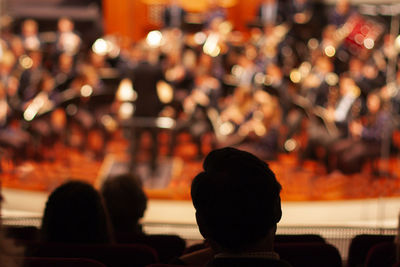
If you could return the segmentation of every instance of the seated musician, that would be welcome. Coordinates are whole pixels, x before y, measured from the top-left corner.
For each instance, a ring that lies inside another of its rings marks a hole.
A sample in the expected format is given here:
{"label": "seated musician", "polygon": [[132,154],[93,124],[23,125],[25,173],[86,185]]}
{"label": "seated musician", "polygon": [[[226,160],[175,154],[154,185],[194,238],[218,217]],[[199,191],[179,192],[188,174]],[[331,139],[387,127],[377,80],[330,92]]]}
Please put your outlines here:
{"label": "seated musician", "polygon": [[218,5],[218,1],[214,0],[210,0],[208,4],[208,8],[205,14],[204,15],[204,19],[205,27],[208,29],[213,27],[213,24],[215,24],[215,21],[222,21],[226,19],[227,15],[226,12],[227,14],[226,10]]}
{"label": "seated musician", "polygon": [[264,82],[264,89],[271,94],[277,96],[279,100],[280,107],[282,108],[282,120],[286,123],[287,116],[291,108],[291,103],[290,94],[288,86],[288,82],[284,75],[283,71],[277,64],[271,64],[266,67],[265,73],[266,71],[266,77],[267,81]]}
{"label": "seated musician", "polygon": [[306,0],[289,0],[287,4],[288,9],[287,14],[288,12],[288,20],[292,21],[294,23],[298,24],[302,24],[307,23],[312,15],[313,11],[313,5],[312,1]]}
{"label": "seated musician", "polygon": [[38,50],[41,48],[42,42],[39,37],[38,24],[35,20],[29,19],[28,19],[24,21],[23,22],[21,26],[21,37],[25,50]]}
{"label": "seated musician", "polygon": [[59,94],[54,90],[55,80],[48,71],[44,71],[36,88],[37,91],[33,98],[25,103],[24,117],[29,123],[29,131],[36,142],[35,155],[37,159],[49,159],[53,160],[55,157],[54,145],[65,133],[65,120],[63,115],[59,116],[57,114],[65,114],[61,110],[54,112],[56,109],[56,104],[59,98]]}
{"label": "seated musician", "polygon": [[57,29],[56,40],[56,48],[59,53],[68,53],[74,56],[79,52],[82,42],[82,41],[79,35],[74,30],[75,26],[74,22],[70,19],[65,17],[58,19]]}
{"label": "seated musician", "polygon": [[[205,73],[198,75],[195,81],[195,87],[189,96],[185,100],[185,111],[188,115],[189,131],[197,147],[197,159],[202,159],[204,156],[202,146],[203,137],[212,131],[212,123],[209,117],[210,110],[218,110],[218,103],[221,93],[221,86],[220,81],[209,74]],[[213,140],[210,146],[214,146]]]}
{"label": "seated musician", "polygon": [[53,69],[52,73],[55,78],[55,89],[59,92],[65,91],[69,88],[71,83],[77,75],[77,71],[74,65],[74,60],[73,56],[67,53],[61,53],[58,58],[57,64]]}
{"label": "seated musician", "polygon": [[172,0],[170,4],[166,7],[165,8],[163,14],[163,23],[164,27],[169,28],[181,28],[185,20],[185,17],[186,13],[184,9],[178,5],[178,1],[176,0]]}
{"label": "seated musician", "polygon": [[339,140],[332,145],[331,153],[329,162],[331,169],[337,169],[344,173],[353,173],[360,172],[366,159],[380,155],[382,143],[385,139],[391,137],[391,118],[390,114],[386,109],[380,95],[381,91],[375,91],[368,94],[367,101],[368,113],[358,121],[354,121],[349,125],[350,137],[345,139]]}
{"label": "seated musician", "polygon": [[348,134],[348,122],[354,114],[352,112],[356,106],[355,104],[360,94],[360,90],[352,79],[351,80],[347,74],[340,75],[338,96],[335,96],[335,91],[331,91],[326,109],[321,106],[313,107],[313,115],[310,120],[308,131],[308,142],[303,155],[304,158],[310,158],[323,159],[329,172],[331,170],[327,164],[329,163],[328,156],[332,144],[343,138],[346,138]]}
{"label": "seated musician", "polygon": [[251,119],[240,127],[241,134],[245,136],[244,140],[241,144],[237,145],[238,148],[252,153],[263,160],[271,160],[276,159],[280,141],[279,136],[281,124],[281,110],[278,98],[263,91],[259,90],[254,95],[254,99],[258,109],[253,114]]}
{"label": "seated musician", "polygon": [[349,18],[349,17],[355,13],[354,9],[350,6],[350,1],[348,0],[339,0],[333,8],[333,10],[329,10],[328,17],[328,21],[329,23],[339,27],[346,23],[346,22]]}
{"label": "seated musician", "polygon": [[[281,109],[277,97],[271,95],[264,91],[259,90],[252,94],[244,88],[236,88],[235,101],[221,113],[221,118],[224,122],[221,126],[220,134],[223,138],[219,138],[219,146],[233,146],[250,152],[263,159],[274,159],[278,150],[279,128],[281,125]],[[233,128],[228,134],[223,129],[229,125]]]}
{"label": "seated musician", "polygon": [[15,121],[15,119],[17,112],[13,107],[9,105],[8,100],[9,93],[5,91],[9,89],[0,81],[0,147],[6,149],[10,150],[9,152],[10,156],[14,162],[16,162],[23,158],[27,156],[28,144],[31,143],[30,135],[24,130],[20,126],[20,124]]}
{"label": "seated musician", "polygon": [[35,96],[37,92],[38,84],[45,70],[42,60],[43,58],[43,52],[39,50],[33,50],[28,52],[28,55],[31,60],[32,64],[22,72],[19,81],[18,95],[21,101],[23,102],[31,100]]}
{"label": "seated musician", "polygon": [[282,4],[282,1],[274,0],[263,0],[259,6],[257,10],[257,14],[256,15],[258,20],[261,25],[276,25],[281,23],[285,20],[285,16],[284,7]]}

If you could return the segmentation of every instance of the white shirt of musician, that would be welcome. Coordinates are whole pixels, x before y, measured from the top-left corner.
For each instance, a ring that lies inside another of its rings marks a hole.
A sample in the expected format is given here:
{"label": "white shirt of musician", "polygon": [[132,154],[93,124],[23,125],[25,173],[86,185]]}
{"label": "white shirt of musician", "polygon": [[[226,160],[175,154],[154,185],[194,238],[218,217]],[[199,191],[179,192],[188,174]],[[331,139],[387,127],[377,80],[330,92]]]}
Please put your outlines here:
{"label": "white shirt of musician", "polygon": [[351,107],[356,99],[352,93],[348,93],[341,98],[338,105],[336,109],[335,108],[334,117],[336,122],[343,122],[346,120],[349,110],[350,112]]}
{"label": "white shirt of musician", "polygon": [[58,44],[58,48],[62,51],[66,52],[70,54],[75,55],[79,50],[81,42],[81,40],[79,36],[73,32],[65,32],[60,34],[60,39]]}
{"label": "white shirt of musician", "polygon": [[266,4],[262,6],[262,21],[265,23],[271,24],[275,24],[277,15],[277,4],[275,3],[273,4]]}

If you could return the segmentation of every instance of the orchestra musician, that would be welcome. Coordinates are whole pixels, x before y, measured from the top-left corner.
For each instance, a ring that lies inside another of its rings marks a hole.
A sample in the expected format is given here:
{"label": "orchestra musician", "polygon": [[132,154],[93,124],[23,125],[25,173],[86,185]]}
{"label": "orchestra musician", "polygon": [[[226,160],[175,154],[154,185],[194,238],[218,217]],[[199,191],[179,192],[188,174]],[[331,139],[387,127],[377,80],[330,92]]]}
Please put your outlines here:
{"label": "orchestra musician", "polygon": [[[233,133],[237,133],[240,126],[247,122],[252,116],[255,109],[255,104],[252,92],[249,88],[241,87],[236,87],[233,93],[233,95],[225,100],[225,104],[222,108],[220,115],[221,125],[229,125],[231,129],[224,135],[230,135]],[[229,140],[219,140],[220,147],[227,146],[239,143],[236,139],[242,140],[244,138],[241,137],[237,138],[223,138]]]}
{"label": "orchestra musician", "polygon": [[[22,58],[26,53],[23,43],[22,39],[18,36],[13,36],[10,41],[9,45],[10,49],[10,52],[12,52],[16,60],[15,59],[14,66],[14,70],[20,72],[21,72],[23,68],[21,65]],[[18,76],[21,74],[19,73],[15,75]]]}
{"label": "orchestra musician", "polygon": [[[9,148],[16,153],[10,153],[14,158],[25,159],[32,156],[36,159],[43,159],[50,160],[54,159],[53,146],[58,141],[63,142],[67,133],[67,126],[65,108],[63,101],[79,96],[82,85],[89,83],[94,87],[98,86],[93,74],[76,88],[72,89],[73,93],[68,96],[60,93],[78,84],[76,77],[76,72],[81,72],[84,68],[81,61],[78,68],[72,59],[73,51],[64,47],[65,53],[61,53],[59,64],[53,69],[49,69],[50,65],[43,64],[43,51],[51,56],[52,50],[40,50],[51,48],[47,46],[36,45],[40,42],[36,21],[26,20],[22,25],[22,36],[13,35],[2,49],[3,55],[0,61],[1,85],[7,95],[1,98],[2,121],[0,142],[2,147]],[[75,38],[58,38],[68,42]],[[61,84],[64,88],[56,88]],[[70,34],[69,30],[63,32]]]}
{"label": "orchestra musician", "polygon": [[56,40],[55,44],[58,53],[67,53],[74,56],[79,52],[82,42],[81,38],[75,30],[74,31],[75,26],[73,21],[69,18],[63,17],[58,20],[57,27]]}
{"label": "orchestra musician", "polygon": [[[311,1],[299,0],[278,1],[274,0],[264,0],[258,11],[258,17],[264,26],[264,32],[258,29],[256,41],[243,39],[234,44],[231,33],[220,31],[226,24],[224,18],[226,12],[213,1],[213,8],[209,11],[208,27],[197,36],[204,35],[205,41],[187,48],[188,34],[176,29],[162,33],[168,42],[159,49],[166,54],[161,66],[151,63],[144,54],[148,52],[136,47],[124,50],[122,72],[133,71],[127,75],[133,80],[134,88],[138,94],[135,117],[157,118],[162,106],[157,96],[155,83],[165,78],[174,88],[175,102],[184,103],[186,108],[176,108],[176,119],[186,117],[188,127],[201,154],[201,141],[205,134],[213,130],[217,132],[216,124],[210,119],[209,110],[214,110],[221,115],[221,123],[230,122],[234,130],[231,135],[240,137],[235,145],[247,143],[254,147],[272,128],[271,135],[279,128],[289,124],[288,115],[293,110],[292,99],[287,98],[291,89],[310,102],[307,106],[314,114],[318,109],[324,118],[309,122],[316,129],[310,129],[306,132],[312,152],[324,145],[329,156],[330,144],[345,138],[347,131],[340,128],[341,123],[346,130],[351,120],[351,108],[359,102],[358,97],[349,95],[345,88],[358,87],[366,105],[371,90],[384,84],[385,62],[378,67],[367,52],[362,60],[350,58],[350,52],[342,45],[347,34],[337,37],[353,13],[347,1],[339,1],[330,25],[324,29],[321,40],[317,35],[306,47],[305,40],[301,40],[303,50],[298,49],[299,40],[292,41],[290,25],[302,23],[312,10]],[[18,101],[27,104],[46,91],[41,84],[47,66],[43,65],[37,30],[28,28],[26,36],[12,38],[13,42],[9,44],[14,57],[9,65],[5,64],[9,56],[4,52],[1,79],[9,92],[7,99],[9,107],[23,109]],[[87,84],[95,90],[103,86],[100,77],[100,68],[112,66],[106,65],[104,56],[86,52],[81,55],[89,57],[90,61],[72,60],[82,56],[78,54],[84,42],[75,31],[71,21],[61,19],[57,40],[59,63],[51,70],[55,81],[55,91],[63,94],[70,89],[76,90],[75,96],[79,96],[81,88]],[[82,98],[77,117],[90,128],[94,123],[98,106],[88,108],[87,99]],[[184,11],[174,1],[165,10],[165,16],[169,12],[170,21],[164,25],[179,28],[183,20]],[[383,47],[378,41],[372,51],[382,50],[381,56],[384,61],[395,53],[394,36],[387,36],[383,41]],[[222,80],[231,71],[233,66],[239,67],[237,89],[223,93]],[[288,79],[292,68],[301,68],[302,60],[310,66],[310,70],[301,76],[301,81],[290,83]],[[258,87],[254,86],[255,77],[259,72],[263,78],[260,87],[269,94],[263,101],[255,100]],[[155,129],[144,129],[150,132],[153,140],[150,165],[155,168],[158,143]],[[138,153],[141,128],[137,125],[131,153],[133,162]],[[269,107],[276,107],[283,116],[280,124],[270,119]],[[339,77],[339,90],[335,89],[328,81],[335,71]],[[192,62],[187,66],[183,58],[186,51],[191,54]],[[331,127],[326,125],[333,125],[339,129],[339,135],[332,135]],[[31,38],[28,52],[26,56],[23,44]],[[266,134],[256,135],[254,129],[264,129]],[[364,112],[367,118],[371,112],[365,104]],[[349,75],[357,84],[341,73],[349,70]],[[337,100],[331,101],[330,94],[338,94]],[[339,59],[343,62],[340,69],[336,64]],[[332,47],[332,53],[327,53],[326,48]],[[331,168],[341,167],[339,162]],[[243,131],[251,126],[253,130]],[[61,27],[62,21],[68,26]],[[21,62],[29,63],[22,67]],[[322,29],[326,25],[317,25]],[[324,142],[325,136],[330,141]]]}
{"label": "orchestra musician", "polygon": [[278,67],[279,66],[275,64],[271,64],[266,67],[265,74],[266,74],[264,84],[264,89],[271,94],[277,96],[280,106],[282,110],[282,120],[285,124],[289,113],[292,108],[292,102],[291,97],[289,91],[289,85],[287,80],[284,76],[282,69]]}
{"label": "orchestra musician", "polygon": [[[264,67],[270,64],[278,64],[283,65],[283,60],[285,56],[283,52],[284,51],[283,47],[288,47],[286,44],[287,39],[287,35],[289,28],[287,25],[283,24],[277,26],[272,24],[266,24],[263,28],[263,35],[260,41],[259,52],[258,59],[259,57],[261,61],[263,66]],[[294,58],[293,53],[291,53],[290,58],[292,59]],[[285,61],[286,64],[290,62]]]}
{"label": "orchestra musician", "polygon": [[17,164],[29,158],[32,147],[30,146],[32,143],[32,139],[29,133],[21,127],[21,123],[17,120],[17,111],[12,108],[8,103],[8,98],[7,89],[1,81],[0,84],[0,123],[1,121],[0,130],[0,144],[1,148],[7,150],[10,158],[13,164]]}
{"label": "orchestra musician", "polygon": [[43,53],[39,50],[28,51],[28,56],[31,60],[31,64],[27,65],[25,69],[22,73],[20,79],[18,91],[18,95],[22,102],[25,102],[30,100],[34,97],[37,92],[38,85],[42,77],[44,71],[44,67],[42,63]]}
{"label": "orchestra musician", "polygon": [[344,173],[348,174],[360,172],[366,160],[376,157],[380,157],[382,145],[386,138],[391,138],[392,125],[391,116],[381,98],[381,91],[379,90],[368,94],[367,101],[368,113],[359,120],[355,120],[349,125],[350,135],[348,138],[339,140],[332,145],[329,164],[331,170],[337,169]]}
{"label": "orchestra musician", "polygon": [[207,10],[204,15],[204,23],[205,29],[207,29],[211,27],[215,20],[222,20],[222,21],[226,20],[227,14],[226,10],[218,5],[218,1],[216,0],[208,0],[208,6]]}
{"label": "orchestra musician", "polygon": [[282,3],[282,1],[274,0],[263,0],[257,10],[257,15],[256,15],[258,20],[261,25],[277,25],[282,23],[286,20],[285,7]]}
{"label": "orchestra musician", "polygon": [[314,106],[320,106],[324,107],[328,101],[329,89],[329,82],[328,75],[333,72],[334,68],[332,61],[327,56],[321,55],[315,59],[313,68],[311,70],[304,79],[301,84],[300,95],[304,97],[309,101],[309,105]]}
{"label": "orchestra musician", "polygon": [[391,109],[394,115],[394,116],[398,117],[400,114],[400,71],[399,69],[396,73],[396,79],[395,88],[394,92],[387,92],[389,91],[387,87],[385,91],[388,93],[384,94],[387,96],[388,100],[391,105]]}
{"label": "orchestra musician", "polygon": [[370,60],[363,63],[362,68],[362,76],[356,82],[359,87],[360,87],[361,91],[361,97],[362,103],[361,110],[361,114],[365,114],[367,111],[367,98],[368,94],[377,88],[382,88],[386,83],[386,74],[379,70],[375,63]]}
{"label": "orchestra musician", "polygon": [[[186,124],[189,131],[196,146],[197,150],[196,159],[201,159],[204,157],[202,143],[203,145],[203,137],[208,133],[213,132],[213,125],[209,115],[210,110],[215,111],[219,111],[219,104],[218,102],[221,97],[221,84],[219,80],[214,77],[208,72],[204,72],[196,76],[194,87],[189,96],[184,99],[184,111],[186,114],[187,119]],[[215,146],[214,141],[212,141],[210,146]]]}
{"label": "orchestra musician", "polygon": [[41,49],[42,42],[41,41],[39,37],[38,30],[38,23],[34,20],[30,19],[26,19],[28,20],[23,21],[21,28],[21,37],[23,45],[25,50],[37,50]]}
{"label": "orchestra musician", "polygon": [[[189,95],[194,86],[194,68],[189,65],[193,63],[184,62],[182,53],[185,52],[177,51],[172,51],[166,55],[165,72],[164,70],[166,80],[173,86],[174,90],[174,106],[177,112],[181,112],[183,100]],[[192,59],[196,61],[196,58]]]}
{"label": "orchestra musician", "polygon": [[66,130],[66,119],[64,110],[58,109],[57,105],[60,100],[60,94],[55,89],[55,80],[48,70],[44,71],[40,80],[37,86],[37,90],[35,96],[31,99],[24,103],[24,111],[23,116],[28,125],[28,130],[31,135],[35,145],[35,150],[34,157],[38,160],[49,160],[51,161],[55,159],[55,152],[54,147],[58,140],[62,142],[65,140]]}
{"label": "orchestra musician", "polygon": [[164,8],[163,15],[163,26],[166,28],[182,28],[183,24],[185,21],[186,11],[179,5],[179,1],[175,0],[172,0],[169,5]]}
{"label": "orchestra musician", "polygon": [[237,80],[237,85],[240,87],[246,87],[251,88],[253,84],[254,77],[258,69],[258,67],[255,63],[255,59],[257,54],[256,52],[249,52],[254,50],[254,47],[253,47],[249,45],[249,46],[244,49],[245,51],[238,56],[237,64],[236,67],[241,69],[240,70],[239,72],[236,76]]}
{"label": "orchestra musician", "polygon": [[290,23],[300,24],[304,24],[308,22],[313,14],[313,4],[311,1],[307,0],[289,0],[287,4],[286,5],[288,8],[287,15],[288,13],[287,20]]}
{"label": "orchestra musician", "polygon": [[9,121],[12,110],[8,103],[7,97],[7,93],[6,88],[3,83],[4,82],[0,82],[0,127],[3,128],[6,126]]}
{"label": "orchestra musician", "polygon": [[335,143],[348,137],[348,124],[359,114],[354,114],[359,105],[358,98],[359,100],[360,90],[352,79],[346,74],[342,74],[339,81],[338,96],[332,88],[327,103],[324,107],[320,106],[314,107],[314,113],[309,122],[308,133],[308,140],[307,145],[302,155],[303,158],[312,158],[322,160],[326,166],[328,171],[332,171],[331,170],[328,164],[331,149],[335,149]]}
{"label": "orchestra musician", "polygon": [[60,54],[58,58],[57,65],[54,67],[52,72],[54,77],[55,77],[56,89],[58,92],[62,92],[68,89],[70,85],[73,80],[77,75],[77,71],[74,65],[74,59],[72,55],[68,53],[65,52]]}
{"label": "orchestra musician", "polygon": [[355,11],[352,6],[351,8],[350,1],[348,0],[338,0],[335,5],[332,9],[328,9],[328,23],[337,26],[335,27],[339,27],[345,24],[350,17],[355,13]]}
{"label": "orchestra musician", "polygon": [[[306,55],[308,54],[308,50],[306,46],[309,39],[318,34],[320,30],[316,24],[321,22],[321,18],[318,13],[314,15],[315,3],[309,0],[288,0],[285,6],[287,10],[286,14],[286,23],[290,29],[288,33],[287,41],[285,42],[289,45],[286,47],[291,47],[294,51],[297,57],[300,58],[300,61],[306,60]],[[287,65],[286,61],[283,65]]]}
{"label": "orchestra musician", "polygon": [[20,115],[22,108],[22,102],[18,94],[19,83],[19,79],[21,72],[22,68],[13,53],[9,50],[5,50],[2,57],[0,61],[0,81],[1,85],[4,89],[6,95],[4,100],[6,100],[8,108],[7,117],[2,117],[7,122],[2,126],[7,126],[10,120],[20,119]]}
{"label": "orchestra musician", "polygon": [[238,130],[238,134],[244,136],[244,140],[240,143],[236,145],[239,148],[253,153],[264,160],[272,160],[276,159],[280,143],[280,138],[279,138],[282,121],[281,120],[281,110],[277,96],[271,95],[261,90],[259,90],[254,93],[253,98],[257,108],[253,113],[250,119],[243,123]]}
{"label": "orchestra musician", "polygon": [[226,102],[226,106],[221,111],[218,122],[215,130],[218,147],[232,146],[241,148],[247,151],[251,151],[263,159],[270,160],[275,158],[278,150],[279,142],[279,131],[281,124],[281,111],[277,97],[259,89],[252,91],[248,88],[244,87],[237,87],[234,91],[233,96]]}
{"label": "orchestra musician", "polygon": [[[329,99],[330,87],[330,81],[329,76],[331,76],[334,69],[331,59],[317,51],[316,55],[310,58],[311,62],[306,61],[301,64],[299,69],[304,69],[300,73],[300,80],[294,80],[292,76],[290,77],[293,83],[293,86],[289,86],[289,103],[292,103],[288,111],[286,118],[286,124],[287,130],[286,139],[291,140],[293,136],[301,134],[305,129],[303,128],[304,122],[309,122],[311,118],[315,118],[315,107],[320,108],[326,107]],[[306,147],[304,154],[300,154],[300,157],[306,158],[310,156]],[[307,136],[310,132],[311,129],[307,130]]]}

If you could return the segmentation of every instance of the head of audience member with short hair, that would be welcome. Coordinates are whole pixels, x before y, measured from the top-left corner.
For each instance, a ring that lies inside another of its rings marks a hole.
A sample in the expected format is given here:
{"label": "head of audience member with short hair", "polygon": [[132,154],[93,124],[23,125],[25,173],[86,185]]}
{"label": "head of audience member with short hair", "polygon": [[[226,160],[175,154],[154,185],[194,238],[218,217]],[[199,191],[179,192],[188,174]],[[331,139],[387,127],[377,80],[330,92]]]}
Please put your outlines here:
{"label": "head of audience member with short hair", "polygon": [[203,165],[204,171],[198,174],[193,181],[191,189],[193,204],[196,210],[196,217],[200,232],[210,243],[216,252],[225,252],[234,253],[254,251],[272,251],[274,238],[277,224],[280,220],[282,214],[281,210],[280,197],[281,186],[267,164],[250,153],[228,147],[212,151],[206,158]]}
{"label": "head of audience member with short hair", "polygon": [[99,192],[90,184],[80,181],[68,181],[57,188],[52,192],[47,201],[43,216],[41,234],[44,241],[54,242],[77,243],[107,243],[112,240],[109,219],[104,206],[103,200]]}
{"label": "head of audience member with short hair", "polygon": [[101,189],[101,192],[104,198],[107,209],[110,216],[111,222],[115,232],[120,233],[128,232],[131,233],[141,234],[141,227],[139,221],[143,216],[147,206],[147,198],[142,188],[141,180],[129,174],[124,174],[113,177],[111,177],[105,181]]}

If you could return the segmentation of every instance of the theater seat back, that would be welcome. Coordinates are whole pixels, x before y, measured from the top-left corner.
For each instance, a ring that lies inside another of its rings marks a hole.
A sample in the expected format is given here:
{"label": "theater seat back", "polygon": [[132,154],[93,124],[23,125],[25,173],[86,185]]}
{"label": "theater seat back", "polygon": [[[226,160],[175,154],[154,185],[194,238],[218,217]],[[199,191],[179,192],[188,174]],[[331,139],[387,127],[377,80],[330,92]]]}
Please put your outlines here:
{"label": "theater seat back", "polygon": [[279,244],[275,244],[275,251],[280,255],[281,259],[285,260],[290,263],[294,267],[342,267],[342,260],[339,252],[336,247],[326,243],[281,243]]}
{"label": "theater seat back", "polygon": [[365,265],[367,267],[392,267],[396,262],[396,246],[394,242],[384,242],[376,245],[371,248],[368,253],[366,258]]}
{"label": "theater seat back", "polygon": [[33,243],[31,242],[27,247],[27,256],[42,257],[53,257],[76,258],[89,258],[100,262],[104,264],[108,267],[130,267],[134,266],[139,267],[145,266],[154,263],[158,262],[158,257],[156,251],[152,248],[142,244],[80,244],[58,243],[53,243],[41,242]]}
{"label": "theater seat back", "polygon": [[275,236],[275,244],[280,243],[326,243],[325,239],[321,236],[316,234],[291,234],[293,235],[287,234],[289,235],[283,234],[279,234]]}
{"label": "theater seat back", "polygon": [[385,242],[393,242],[394,238],[394,235],[370,235],[365,234],[361,235],[357,235],[352,239],[349,247],[347,267],[355,267],[364,266],[367,255],[369,250],[374,246],[380,243]]}
{"label": "theater seat back", "polygon": [[160,262],[164,263],[168,263],[173,259],[182,255],[185,249],[186,245],[185,241],[177,235],[137,235],[126,233],[116,233],[116,238],[118,243],[129,244],[144,244],[149,246],[155,249],[158,255]]}
{"label": "theater seat back", "polygon": [[23,267],[72,267],[70,266],[79,267],[105,267],[107,266],[97,261],[91,259],[79,258],[56,258],[34,257],[25,257],[23,263]]}

